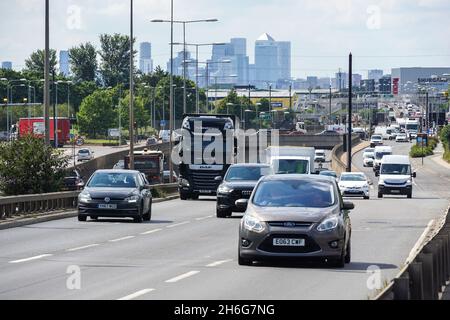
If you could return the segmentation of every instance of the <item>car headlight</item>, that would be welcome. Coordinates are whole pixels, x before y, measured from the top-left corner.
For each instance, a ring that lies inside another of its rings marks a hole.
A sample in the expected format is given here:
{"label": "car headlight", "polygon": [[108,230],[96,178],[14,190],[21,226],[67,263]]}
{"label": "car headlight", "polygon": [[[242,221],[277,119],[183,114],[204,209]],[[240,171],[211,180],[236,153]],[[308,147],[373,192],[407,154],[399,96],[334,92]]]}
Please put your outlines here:
{"label": "car headlight", "polygon": [[384,180],[380,179],[378,184],[380,185],[384,185],[384,183],[385,185]]}
{"label": "car headlight", "polygon": [[244,228],[247,230],[252,231],[257,233],[261,233],[265,229],[263,224],[261,221],[254,217],[253,216],[245,215],[244,218]]}
{"label": "car headlight", "polygon": [[125,202],[132,203],[137,203],[139,199],[139,196],[137,195],[133,195],[131,196],[126,198],[125,201]]}
{"label": "car headlight", "polygon": [[408,179],[406,183],[408,184],[412,183],[412,179]]}
{"label": "car headlight", "polygon": [[89,193],[87,192],[82,192],[81,194],[80,192],[79,198],[78,198],[80,202],[87,202],[92,201],[92,199]]}
{"label": "car headlight", "polygon": [[323,232],[332,230],[336,228],[337,228],[338,224],[339,224],[339,220],[338,216],[332,216],[322,221],[317,228],[318,231]]}
{"label": "car headlight", "polygon": [[189,187],[190,185],[189,181],[186,179],[180,179],[180,182],[181,186],[185,187]]}
{"label": "car headlight", "polygon": [[218,189],[218,193],[227,194],[231,193],[232,191],[233,193],[233,189],[225,185],[220,185]]}

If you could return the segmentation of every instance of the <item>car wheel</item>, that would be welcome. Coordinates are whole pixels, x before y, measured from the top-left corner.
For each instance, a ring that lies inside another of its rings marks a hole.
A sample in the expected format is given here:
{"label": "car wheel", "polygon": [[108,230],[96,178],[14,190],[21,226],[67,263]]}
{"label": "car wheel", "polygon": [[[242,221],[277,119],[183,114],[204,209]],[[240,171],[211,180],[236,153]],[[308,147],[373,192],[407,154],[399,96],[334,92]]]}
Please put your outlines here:
{"label": "car wheel", "polygon": [[412,198],[412,192],[410,192],[407,194],[407,198],[410,199]]}
{"label": "car wheel", "polygon": [[184,193],[181,192],[180,195],[180,200],[184,200],[182,201],[188,200],[188,194]]}
{"label": "car wheel", "polygon": [[223,218],[230,217],[232,215],[232,211],[228,209],[222,210],[224,209],[218,209],[217,207],[216,212],[217,219],[218,218]]}
{"label": "car wheel", "polygon": [[82,222],[86,222],[87,220],[87,216],[83,215],[78,215],[78,221]]}
{"label": "car wheel", "polygon": [[240,251],[239,249],[238,256],[238,265],[245,266],[251,266],[253,263],[254,262],[250,259],[248,259],[241,257]]}
{"label": "car wheel", "polygon": [[143,220],[142,207],[140,207],[138,212],[138,216],[134,217],[133,219],[135,223],[142,223]]}
{"label": "car wheel", "polygon": [[370,196],[364,196],[364,200],[369,200],[370,198]]}
{"label": "car wheel", "polygon": [[98,221],[98,217],[94,216],[90,216],[90,219],[96,221]]}
{"label": "car wheel", "polygon": [[146,221],[151,221],[152,211],[152,201],[150,201],[149,208],[148,212],[143,216],[143,220]]}
{"label": "car wheel", "polygon": [[332,267],[337,268],[344,268],[345,266],[346,253],[345,255],[344,252],[342,252],[339,258],[337,258],[331,259],[331,263],[330,263]]}
{"label": "car wheel", "polygon": [[199,198],[199,194],[195,194],[191,196],[191,199],[194,200],[198,200]]}
{"label": "car wheel", "polygon": [[347,248],[345,258],[345,263],[348,264],[351,262],[351,242],[350,238],[347,246]]}
{"label": "car wheel", "polygon": [[382,193],[378,193],[378,198],[383,198],[383,194]]}

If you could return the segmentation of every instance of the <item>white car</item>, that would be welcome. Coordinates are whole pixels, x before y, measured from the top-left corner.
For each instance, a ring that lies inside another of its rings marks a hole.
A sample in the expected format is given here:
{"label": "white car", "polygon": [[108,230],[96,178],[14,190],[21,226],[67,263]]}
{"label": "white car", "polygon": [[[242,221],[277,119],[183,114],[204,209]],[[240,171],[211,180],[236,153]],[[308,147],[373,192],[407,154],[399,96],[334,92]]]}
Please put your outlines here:
{"label": "white car", "polygon": [[123,170],[125,166],[125,164],[124,160],[120,160],[114,165],[113,169],[116,170]]}
{"label": "white car", "polygon": [[371,147],[373,147],[383,145],[383,139],[382,135],[373,135],[371,138],[370,143]]}
{"label": "white car", "polygon": [[315,153],[315,157],[314,161],[317,162],[325,162],[326,160],[326,155],[324,150],[316,150]]}
{"label": "white car", "polygon": [[409,142],[409,138],[407,134],[405,133],[399,133],[396,138],[396,142]]}
{"label": "white car", "polygon": [[94,159],[94,152],[89,149],[84,148],[79,150],[77,156],[78,162],[84,161],[88,161]]}
{"label": "white car", "polygon": [[360,172],[346,172],[341,174],[338,185],[339,185],[340,190],[343,197],[362,197],[365,199],[370,199],[370,189],[368,180],[364,173]]}
{"label": "white car", "polygon": [[367,152],[369,153],[364,153],[363,162],[363,166],[366,167],[373,167],[374,163],[374,160],[375,156],[374,152]]}

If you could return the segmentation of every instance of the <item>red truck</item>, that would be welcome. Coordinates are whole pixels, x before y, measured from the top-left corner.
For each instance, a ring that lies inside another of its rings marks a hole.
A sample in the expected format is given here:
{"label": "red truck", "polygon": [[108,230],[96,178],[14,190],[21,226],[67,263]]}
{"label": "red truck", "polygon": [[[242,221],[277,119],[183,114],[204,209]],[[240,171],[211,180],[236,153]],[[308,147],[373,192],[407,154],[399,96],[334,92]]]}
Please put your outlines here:
{"label": "red truck", "polygon": [[[44,118],[21,118],[19,121],[19,128],[18,133],[19,137],[29,134],[31,134],[36,137],[44,138],[45,131]],[[70,128],[71,126],[70,119],[66,118],[57,118],[57,129],[58,147],[61,147],[70,142]],[[54,139],[54,119],[50,117],[50,139],[53,143]]]}

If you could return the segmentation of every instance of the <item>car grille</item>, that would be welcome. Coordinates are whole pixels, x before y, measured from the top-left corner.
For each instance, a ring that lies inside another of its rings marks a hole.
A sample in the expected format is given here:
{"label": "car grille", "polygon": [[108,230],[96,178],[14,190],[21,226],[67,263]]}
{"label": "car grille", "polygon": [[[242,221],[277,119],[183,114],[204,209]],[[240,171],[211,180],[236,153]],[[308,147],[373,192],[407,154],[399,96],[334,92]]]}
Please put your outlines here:
{"label": "car grille", "polygon": [[[124,201],[124,198],[110,198],[110,203],[119,202],[120,202]],[[101,203],[105,202],[105,197],[101,198],[92,198],[92,201],[97,202],[101,202]]]}
{"label": "car grille", "polygon": [[268,222],[269,226],[274,227],[296,228],[309,228],[312,224],[313,223],[307,222]]}
{"label": "car grille", "polygon": [[192,180],[194,184],[194,189],[197,190],[217,190],[218,185],[219,183],[214,179],[218,176],[221,176],[223,172],[219,171],[193,171],[192,174]]}
{"label": "car grille", "polygon": [[[312,239],[309,236],[301,234],[294,235],[290,234],[275,234],[277,235],[272,235],[267,238],[259,245],[258,249],[266,252],[275,253],[309,253],[316,252],[321,250],[320,246]],[[305,247],[283,247],[273,246],[273,238],[286,238],[301,239],[305,239]]]}
{"label": "car grille", "polygon": [[249,199],[253,191],[254,190],[234,190],[232,193],[232,197],[238,199]]}
{"label": "car grille", "polygon": [[388,185],[398,186],[402,186],[406,184],[405,182],[391,182],[385,181],[385,184]]}

